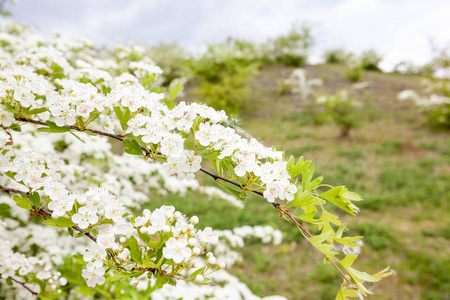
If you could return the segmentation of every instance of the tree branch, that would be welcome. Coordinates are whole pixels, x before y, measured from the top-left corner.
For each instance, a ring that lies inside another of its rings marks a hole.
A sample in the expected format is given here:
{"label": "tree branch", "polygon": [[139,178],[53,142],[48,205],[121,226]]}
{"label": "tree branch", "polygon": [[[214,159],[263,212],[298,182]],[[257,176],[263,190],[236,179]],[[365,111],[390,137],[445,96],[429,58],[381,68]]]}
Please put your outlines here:
{"label": "tree branch", "polygon": [[13,281],[21,285],[31,293],[35,296],[39,295],[37,294],[39,293],[37,293],[32,290],[27,286],[26,285],[25,283],[15,279],[16,278],[11,277],[7,277],[9,278]]}
{"label": "tree branch", "polygon": [[[6,187],[2,185],[0,185],[0,189],[5,191],[9,193],[15,193],[22,194],[27,196],[28,199],[30,193],[19,190]],[[81,232],[90,239],[95,242],[97,242],[97,240],[95,236],[90,233],[85,231],[78,226],[76,225],[75,225],[70,227],[74,229],[75,230]],[[51,216],[51,213],[47,210],[43,208],[40,208],[34,211],[34,212],[39,214],[41,213],[47,216]]]}

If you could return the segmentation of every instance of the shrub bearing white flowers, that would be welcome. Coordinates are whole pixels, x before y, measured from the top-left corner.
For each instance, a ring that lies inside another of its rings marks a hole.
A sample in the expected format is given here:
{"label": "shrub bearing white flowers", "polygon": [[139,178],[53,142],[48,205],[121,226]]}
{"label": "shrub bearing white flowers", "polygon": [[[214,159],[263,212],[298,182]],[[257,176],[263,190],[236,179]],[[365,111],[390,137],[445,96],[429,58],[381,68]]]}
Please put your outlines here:
{"label": "shrub bearing white flowers", "polygon": [[[254,139],[248,140],[226,124],[227,115],[202,104],[172,103],[177,94],[171,87],[167,96],[162,87],[153,84],[162,71],[143,55],[145,48],[121,46],[112,51],[96,49],[87,40],[69,41],[58,37],[48,42],[34,38],[25,31],[16,30],[2,37],[5,43],[0,59],[0,142],[0,189],[10,194],[8,208],[14,203],[33,217],[42,216],[41,224],[62,228],[73,237],[86,236],[82,249],[69,251],[75,262],[83,267],[81,273],[86,285],[107,293],[114,291],[114,297],[120,297],[120,289],[127,283],[139,290],[160,292],[182,280],[192,283],[208,284],[222,276],[233,282],[224,272],[225,262],[221,261],[219,234],[210,228],[196,229],[198,218],[189,219],[169,204],[152,211],[144,210],[140,216],[134,216],[130,208],[139,208],[154,190],[160,190],[159,178],[170,183],[164,187],[170,191],[184,191],[189,187],[195,188],[194,172],[201,171],[214,178],[223,188],[243,200],[250,191],[264,197],[280,215],[293,222],[310,242],[343,277],[339,300],[370,294],[363,282],[375,282],[390,274],[387,268],[374,276],[351,268],[356,255],[339,256],[335,244],[354,246],[362,237],[342,237],[345,227],[337,217],[326,211],[323,205],[328,201],[354,216],[359,210],[352,202],[363,199],[342,186],[332,188],[321,184],[322,177],[313,178],[314,167],[309,160],[285,158],[283,152],[264,145]],[[19,271],[26,259],[17,254],[20,265],[7,265],[1,260],[2,278],[9,278],[35,294],[52,297],[59,291],[49,269],[33,271],[35,275],[30,276],[24,264],[24,271]],[[123,143],[125,155],[114,154],[106,137]],[[319,234],[315,237],[297,220],[318,225]],[[209,160],[216,172],[200,168],[203,159]],[[266,235],[254,231],[255,235],[266,241]],[[215,245],[218,251],[203,255]],[[129,57],[141,56],[141,61],[131,61]],[[39,284],[39,289],[31,290],[29,284]],[[0,257],[4,258],[8,250],[0,250]],[[18,227],[12,221],[11,230]],[[78,293],[75,288],[66,293]],[[279,234],[272,240],[279,242]],[[30,217],[21,215],[26,222]],[[294,216],[294,211],[303,213]]]}

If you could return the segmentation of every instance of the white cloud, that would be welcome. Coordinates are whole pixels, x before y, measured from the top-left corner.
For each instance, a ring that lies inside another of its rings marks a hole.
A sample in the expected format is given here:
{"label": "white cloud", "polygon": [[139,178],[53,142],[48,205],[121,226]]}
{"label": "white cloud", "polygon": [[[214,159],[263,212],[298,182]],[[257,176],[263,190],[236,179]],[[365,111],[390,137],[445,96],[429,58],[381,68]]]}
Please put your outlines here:
{"label": "white cloud", "polygon": [[316,56],[331,47],[344,47],[357,53],[374,47],[384,55],[388,64],[407,59],[423,64],[431,58],[431,48],[428,41],[433,38],[438,45],[449,43],[450,13],[450,1],[444,0],[341,0],[312,1],[302,0],[230,0],[226,1],[192,0],[188,1],[178,0],[136,0],[132,1],[114,0],[80,0],[50,1],[20,0],[12,9],[14,18],[26,24],[37,25],[43,34],[47,34],[56,28],[71,35],[86,35],[101,43],[112,43],[119,40],[138,41],[148,44],[177,40],[182,44],[192,48],[200,45],[205,41],[216,42],[231,36],[259,41],[285,33],[294,22],[308,22],[313,25],[317,41],[315,52]]}

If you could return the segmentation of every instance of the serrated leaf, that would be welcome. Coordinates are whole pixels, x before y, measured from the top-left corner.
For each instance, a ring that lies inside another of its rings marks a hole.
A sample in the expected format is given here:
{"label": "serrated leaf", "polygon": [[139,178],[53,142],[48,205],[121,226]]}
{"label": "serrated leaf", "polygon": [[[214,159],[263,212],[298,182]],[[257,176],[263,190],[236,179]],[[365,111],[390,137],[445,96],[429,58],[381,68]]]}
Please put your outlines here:
{"label": "serrated leaf", "polygon": [[315,168],[316,167],[312,166],[302,175],[302,187],[305,188],[308,183],[310,183],[311,180],[314,173]]}
{"label": "serrated leaf", "polygon": [[32,209],[32,206],[28,199],[25,195],[15,195],[14,194],[13,199],[16,203],[17,206],[24,209]]}
{"label": "serrated leaf", "polygon": [[329,257],[334,258],[337,253],[338,252],[334,251],[334,246],[330,244],[326,243],[323,242],[332,236],[333,232],[329,231],[316,236],[314,236],[308,239],[313,245],[317,249],[325,255]]}
{"label": "serrated leaf", "polygon": [[137,241],[135,237],[131,236],[128,240],[128,245],[130,248],[130,255],[133,261],[138,262],[136,263],[142,264],[142,253]]}
{"label": "serrated leaf", "polygon": [[286,167],[288,171],[288,173],[293,166],[294,168],[295,161],[294,157],[292,154],[287,161],[286,166]]}
{"label": "serrated leaf", "polygon": [[288,169],[288,171],[291,176],[291,177],[295,177],[302,173],[310,166],[311,162],[310,160],[304,161],[303,155],[302,157],[300,157],[298,161],[295,165]]}
{"label": "serrated leaf", "polygon": [[57,227],[70,227],[76,225],[73,221],[68,218],[64,217],[59,217],[56,219],[48,219],[44,221],[44,224],[47,225]]}
{"label": "serrated leaf", "polygon": [[339,187],[334,187],[331,189],[323,193],[319,194],[319,198],[320,197],[332,203],[340,208],[345,211],[353,215],[357,214],[356,213],[356,207],[352,205],[352,203],[348,200],[340,198],[341,197],[338,198],[339,195],[347,190],[346,188],[342,186],[337,186]]}
{"label": "serrated leaf", "polygon": [[310,192],[311,191],[315,189],[322,181],[323,180],[323,176],[320,176],[316,178],[305,186],[305,190]]}
{"label": "serrated leaf", "polygon": [[299,189],[297,193],[294,195],[294,199],[292,200],[290,204],[294,207],[302,207],[308,205],[314,201],[314,198],[310,195],[308,191],[304,191],[301,189]]}

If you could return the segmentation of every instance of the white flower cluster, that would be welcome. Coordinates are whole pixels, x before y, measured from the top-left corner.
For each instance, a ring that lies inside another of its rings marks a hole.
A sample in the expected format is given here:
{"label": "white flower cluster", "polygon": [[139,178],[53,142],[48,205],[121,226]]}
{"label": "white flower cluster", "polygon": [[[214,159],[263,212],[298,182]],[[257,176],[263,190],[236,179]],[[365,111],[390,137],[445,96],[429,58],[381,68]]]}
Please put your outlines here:
{"label": "white flower cluster", "polygon": [[67,192],[63,186],[57,181],[61,178],[59,172],[62,161],[57,155],[49,153],[47,154],[43,154],[37,151],[33,150],[23,153],[17,150],[12,150],[0,156],[0,170],[2,173],[11,172],[12,177],[15,181],[24,185],[31,191],[36,191],[44,187],[47,193],[57,198]]}
{"label": "white flower cluster", "polygon": [[244,239],[253,238],[258,238],[264,243],[271,243],[278,246],[282,241],[282,232],[268,225],[266,226],[247,226],[237,227],[231,230],[215,230],[219,237],[218,241],[214,243],[214,251],[219,259],[223,261],[229,266],[233,265],[238,261],[242,261],[242,256],[237,252],[232,249],[245,247]]}
{"label": "white flower cluster", "polygon": [[449,97],[441,96],[436,94],[432,94],[428,96],[425,96],[421,97],[416,91],[412,90],[405,90],[398,93],[397,97],[399,101],[406,101],[406,100],[414,102],[417,106],[423,107],[450,104],[450,99]]}
{"label": "white flower cluster", "polygon": [[305,100],[309,95],[313,94],[314,87],[318,87],[323,85],[323,80],[318,78],[308,79],[306,77],[306,72],[303,68],[298,68],[293,70],[289,78],[285,82],[286,84],[293,85],[291,92],[295,94],[300,94],[300,99]]}
{"label": "white flower cluster", "polygon": [[29,107],[33,104],[33,108],[38,108],[43,104],[43,100],[35,100],[37,96],[41,96],[45,95],[55,88],[42,75],[38,75],[35,73],[33,68],[20,66],[13,69],[5,69],[0,72],[0,98],[5,98],[9,95],[15,101],[17,101],[22,107]]}
{"label": "white flower cluster", "polygon": [[[61,277],[61,273],[52,271],[50,267],[45,265],[43,261],[35,257],[28,257],[24,254],[12,251],[9,241],[0,239],[0,274],[3,279],[10,277],[17,279],[17,277],[24,277],[31,273],[34,273],[37,279],[48,282],[49,283],[48,288],[56,292],[59,286],[67,284],[67,280],[63,277]],[[5,230],[3,222],[0,222],[0,232]]]}

